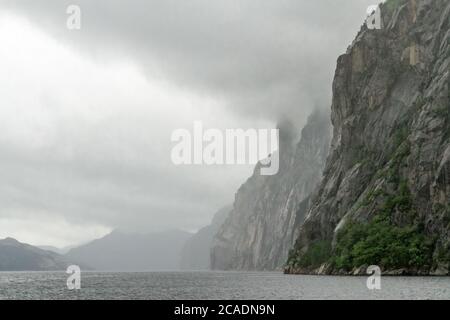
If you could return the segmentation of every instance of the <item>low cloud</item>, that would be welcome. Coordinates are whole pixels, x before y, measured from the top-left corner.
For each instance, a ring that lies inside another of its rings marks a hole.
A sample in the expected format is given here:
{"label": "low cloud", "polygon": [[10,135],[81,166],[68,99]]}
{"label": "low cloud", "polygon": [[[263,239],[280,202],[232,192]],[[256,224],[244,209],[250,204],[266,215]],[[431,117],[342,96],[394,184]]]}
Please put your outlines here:
{"label": "low cloud", "polygon": [[[171,132],[178,128],[190,129],[194,120],[202,120],[206,127],[223,128],[274,127],[279,120],[287,118],[301,125],[314,107],[328,108],[331,100],[331,83],[337,56],[344,51],[362,24],[368,0],[307,0],[155,1],[84,0],[76,1],[45,0],[39,1],[3,0],[0,5],[0,69],[0,124],[2,131],[0,138],[0,200],[2,204],[0,211],[1,236],[16,235],[36,244],[64,245],[98,236],[115,228],[144,232],[172,228],[195,230],[208,222],[215,210],[231,202],[238,187],[253,170],[250,166],[177,167],[170,162]],[[66,29],[66,8],[70,3],[82,7],[82,27],[79,32]],[[43,221],[54,221],[53,227],[43,228]],[[72,230],[61,234],[56,226]],[[39,230],[28,230],[33,223]]]}

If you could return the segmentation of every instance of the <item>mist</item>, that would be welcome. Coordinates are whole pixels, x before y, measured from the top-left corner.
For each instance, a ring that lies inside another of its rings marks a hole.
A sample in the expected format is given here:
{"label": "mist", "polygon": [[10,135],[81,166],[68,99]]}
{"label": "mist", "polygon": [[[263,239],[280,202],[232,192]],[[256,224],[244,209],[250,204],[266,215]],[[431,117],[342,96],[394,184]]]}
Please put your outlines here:
{"label": "mist", "polygon": [[[0,123],[4,131],[0,141],[1,172],[0,191],[0,237],[13,236],[32,244],[66,246],[100,237],[115,229],[141,233],[170,229],[194,231],[208,224],[214,212],[233,200],[236,191],[252,172],[252,166],[176,167],[170,161],[170,134],[174,129],[192,127],[193,121],[200,120],[209,128],[274,128],[285,119],[293,122],[299,131],[314,108],[329,109],[331,97],[331,84],[337,56],[344,52],[364,20],[366,7],[373,2],[360,0],[206,1],[147,1],[89,0],[71,1],[47,0],[40,1],[4,0],[0,4],[0,33],[3,43],[0,48]],[[71,31],[66,28],[66,8],[70,3],[80,6],[82,14],[82,30]]]}

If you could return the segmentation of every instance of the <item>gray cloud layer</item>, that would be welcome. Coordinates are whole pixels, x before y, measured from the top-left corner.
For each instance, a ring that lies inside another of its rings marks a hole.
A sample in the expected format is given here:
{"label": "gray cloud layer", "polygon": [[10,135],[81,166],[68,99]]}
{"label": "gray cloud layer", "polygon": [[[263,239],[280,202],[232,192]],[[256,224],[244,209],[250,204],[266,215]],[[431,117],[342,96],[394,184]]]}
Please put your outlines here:
{"label": "gray cloud layer", "polygon": [[[374,0],[232,0],[222,1],[200,0],[133,0],[124,2],[120,0],[43,0],[37,1],[5,0],[7,7],[20,10],[60,39],[67,40],[71,38],[73,45],[89,51],[100,60],[102,56],[129,56],[139,61],[149,74],[166,77],[182,86],[191,88],[221,97],[229,102],[230,108],[254,117],[292,116],[292,112],[304,109],[310,110],[312,106],[328,106],[331,92],[330,84],[338,54],[344,51],[362,23],[367,5],[374,4]],[[70,4],[78,4],[82,10],[82,31],[69,37],[65,28],[65,9]],[[306,116],[301,110],[297,115]]]}
{"label": "gray cloud layer", "polygon": [[[363,22],[365,10],[372,0],[232,0],[222,1],[200,0],[130,0],[68,0],[1,0],[0,7],[28,18],[33,24],[70,49],[101,65],[106,60],[133,60],[148,78],[168,81],[180,89],[219,101],[227,108],[217,113],[217,118],[224,112],[242,119],[261,119],[273,121],[288,117],[301,123],[314,107],[328,107],[331,99],[331,83],[337,56],[344,51]],[[35,151],[17,146],[13,142],[0,140],[1,173],[0,198],[6,209],[0,210],[0,218],[29,217],[31,211],[63,216],[77,224],[95,224],[139,230],[173,227],[192,229],[200,227],[216,209],[230,201],[239,182],[245,179],[241,171],[230,175],[228,169],[196,167],[176,168],[167,163],[171,142],[167,138],[176,126],[171,120],[171,114],[158,124],[161,128],[158,135],[146,127],[154,125],[150,115],[135,110],[129,118],[125,112],[96,128],[71,129],[66,137],[60,135],[50,150]],[[82,10],[82,31],[70,33],[65,27],[67,17],[65,10],[69,4],[78,4]],[[68,145],[77,151],[69,156],[55,152]],[[75,127],[84,123],[80,120],[68,120]],[[108,132],[113,136],[105,137],[103,132]],[[111,102],[116,99],[111,91]],[[104,141],[114,141],[113,145]]]}

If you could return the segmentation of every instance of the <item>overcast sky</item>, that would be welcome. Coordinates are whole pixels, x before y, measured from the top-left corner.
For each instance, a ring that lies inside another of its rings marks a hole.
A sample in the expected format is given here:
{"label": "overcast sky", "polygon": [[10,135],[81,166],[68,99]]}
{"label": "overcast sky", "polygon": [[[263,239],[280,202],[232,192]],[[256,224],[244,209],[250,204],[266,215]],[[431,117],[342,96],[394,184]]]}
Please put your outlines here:
{"label": "overcast sky", "polygon": [[[200,120],[209,128],[272,128],[282,119],[289,118],[301,126],[313,108],[330,108],[331,84],[337,58],[351,42],[363,22],[367,6],[375,2],[364,0],[130,0],[126,1],[112,0],[0,0],[0,180],[0,238],[10,236],[31,244],[63,246],[84,242],[101,236],[115,228],[138,232],[178,228],[193,231],[208,223],[215,211],[232,202],[237,189],[252,172],[251,166],[175,167],[170,160],[171,134],[177,128],[192,128],[193,120]],[[69,4],[80,5],[82,12],[82,30],[71,31],[66,28],[66,9]]]}

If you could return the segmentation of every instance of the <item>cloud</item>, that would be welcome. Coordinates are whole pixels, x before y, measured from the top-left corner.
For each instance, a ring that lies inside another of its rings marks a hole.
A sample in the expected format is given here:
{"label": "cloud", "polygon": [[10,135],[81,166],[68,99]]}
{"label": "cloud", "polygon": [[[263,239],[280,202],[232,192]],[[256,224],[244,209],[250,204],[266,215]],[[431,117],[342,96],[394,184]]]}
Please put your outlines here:
{"label": "cloud", "polygon": [[[362,22],[369,4],[373,4],[373,0],[280,0],[237,0],[221,1],[199,0],[182,1],[178,0],[133,0],[125,2],[118,0],[71,0],[15,1],[6,0],[7,7],[25,13],[39,25],[45,27],[51,34],[83,51],[88,51],[98,59],[128,56],[138,61],[150,76],[166,77],[180,86],[225,99],[229,108],[244,115],[271,119],[294,114],[304,118],[314,106],[328,107],[331,93],[331,83],[337,55],[343,52],[353,38]],[[70,32],[65,28],[66,9],[69,4],[78,4],[82,11],[82,31]]]}
{"label": "cloud", "polygon": [[[0,63],[3,71],[0,75],[0,91],[1,95],[0,124],[2,131],[0,138],[1,179],[0,183],[1,223],[8,226],[24,226],[10,221],[26,219],[30,224],[53,219],[77,226],[91,224],[101,231],[117,228],[141,232],[171,228],[195,229],[207,222],[215,209],[232,200],[233,191],[251,168],[208,168],[176,167],[170,162],[171,132],[175,127],[190,128],[193,116],[213,126],[231,126],[237,122],[216,105],[214,114],[203,110],[219,103],[204,96],[199,96],[175,87],[163,81],[146,78],[130,63],[99,65],[83,58],[37,30],[19,18],[4,18],[0,24],[0,36],[7,51],[0,51]],[[23,234],[23,231],[9,230],[14,234]],[[60,239],[65,244],[68,239]]]}
{"label": "cloud", "polygon": [[[332,77],[336,59],[352,39],[364,17],[368,1],[304,0],[156,1],[81,0],[77,1],[44,0],[40,1],[3,0],[0,5],[0,40],[0,126],[2,130],[0,137],[0,203],[1,232],[18,235],[35,244],[63,245],[101,235],[115,227],[135,231],[149,231],[170,228],[196,229],[207,223],[217,209],[233,200],[235,191],[251,172],[252,167],[176,167],[170,162],[171,132],[178,128],[190,129],[194,120],[202,120],[206,127],[223,128],[273,127],[279,119],[288,118],[302,124],[313,107],[329,107]],[[82,10],[82,28],[79,32],[66,30],[66,9],[69,4],[79,4]],[[30,231],[29,225],[43,226],[49,220],[55,225]],[[55,232],[70,227],[72,232]]]}

